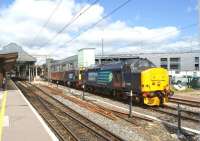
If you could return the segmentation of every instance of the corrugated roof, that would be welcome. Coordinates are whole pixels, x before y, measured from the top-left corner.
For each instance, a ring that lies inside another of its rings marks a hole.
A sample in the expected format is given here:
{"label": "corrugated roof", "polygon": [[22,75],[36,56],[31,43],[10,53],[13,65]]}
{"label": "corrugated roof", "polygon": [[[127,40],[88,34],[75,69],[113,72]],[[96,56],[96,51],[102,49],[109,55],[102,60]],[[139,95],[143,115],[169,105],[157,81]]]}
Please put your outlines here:
{"label": "corrugated roof", "polygon": [[64,59],[58,60],[52,60],[51,63],[55,65],[56,64],[57,65],[69,63],[73,63],[73,62],[78,60],[78,55],[73,55],[75,56],[71,56]]}
{"label": "corrugated roof", "polygon": [[15,43],[11,43],[3,47],[3,49],[1,50],[0,51],[1,54],[6,53],[12,53],[16,52],[18,53],[18,57],[17,62],[36,62],[36,58],[34,58],[34,57],[30,55],[22,49],[23,48]]}

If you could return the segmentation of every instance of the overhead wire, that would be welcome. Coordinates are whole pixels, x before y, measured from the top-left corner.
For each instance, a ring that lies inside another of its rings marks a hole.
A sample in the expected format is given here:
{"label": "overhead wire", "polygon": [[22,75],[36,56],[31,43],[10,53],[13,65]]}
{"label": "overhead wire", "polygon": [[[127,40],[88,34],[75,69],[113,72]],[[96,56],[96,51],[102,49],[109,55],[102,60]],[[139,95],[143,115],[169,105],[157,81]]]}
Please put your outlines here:
{"label": "overhead wire", "polygon": [[[96,26],[101,22],[112,15],[113,14],[126,5],[131,1],[133,0],[128,0],[122,3],[118,6],[115,8],[110,12],[99,20],[87,28],[82,32],[77,35],[60,46],[58,47],[61,47],[72,42],[82,35],[83,34]],[[83,11],[82,11],[85,7],[78,12],[80,14],[77,14],[62,28],[57,32],[55,36],[53,36],[53,37],[50,41],[50,42],[52,41],[61,33],[71,25],[84,13],[89,10],[92,6],[96,4],[99,0],[95,0],[92,4]],[[199,23],[195,23],[185,26],[179,28],[179,30],[184,30],[192,27],[198,24]],[[163,34],[162,34],[152,37],[152,39],[158,38],[169,34],[172,33],[176,32],[174,31],[170,31],[170,32]]]}
{"label": "overhead wire", "polygon": [[56,6],[51,13],[46,21],[40,29],[39,31],[34,38],[33,41],[37,41],[35,40],[37,39],[39,35],[49,23],[51,19],[62,3],[62,0],[60,0],[57,4]]}
{"label": "overhead wire", "polygon": [[88,6],[89,7],[84,7],[77,12],[77,14],[75,14],[75,16],[71,18],[71,20],[60,29],[50,40],[43,45],[44,46],[49,43],[51,42],[60,34],[65,30],[76,21],[86,12],[91,8],[98,2],[101,0],[95,0],[95,1]]}
{"label": "overhead wire", "polygon": [[82,32],[77,35],[63,44],[64,45],[58,46],[61,47],[72,42],[86,32],[91,29],[98,25],[98,24],[104,20],[109,17],[120,9],[122,8],[130,2],[133,0],[126,0],[126,1],[122,3],[119,5],[106,15],[104,16],[99,20],[87,28]]}

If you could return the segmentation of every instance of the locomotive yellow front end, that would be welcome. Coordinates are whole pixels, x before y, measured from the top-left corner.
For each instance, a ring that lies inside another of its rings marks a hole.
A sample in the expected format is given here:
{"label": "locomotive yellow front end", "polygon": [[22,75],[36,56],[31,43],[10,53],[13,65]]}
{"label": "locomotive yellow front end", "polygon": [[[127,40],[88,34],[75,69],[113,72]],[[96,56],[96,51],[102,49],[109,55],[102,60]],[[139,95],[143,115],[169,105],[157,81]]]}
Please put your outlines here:
{"label": "locomotive yellow front end", "polygon": [[170,87],[169,84],[169,76],[167,70],[162,68],[150,68],[141,72],[141,90],[144,101],[144,104],[152,106],[159,106],[163,104],[168,102],[168,98],[171,93]]}

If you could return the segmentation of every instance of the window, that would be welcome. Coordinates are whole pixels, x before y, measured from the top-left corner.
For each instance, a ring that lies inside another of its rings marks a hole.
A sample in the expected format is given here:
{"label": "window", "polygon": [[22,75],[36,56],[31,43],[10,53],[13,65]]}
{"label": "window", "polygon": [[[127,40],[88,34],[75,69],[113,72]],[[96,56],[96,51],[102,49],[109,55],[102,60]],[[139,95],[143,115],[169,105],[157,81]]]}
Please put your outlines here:
{"label": "window", "polygon": [[195,70],[199,70],[199,57],[195,57]]}
{"label": "window", "polygon": [[179,70],[179,65],[177,64],[170,64],[170,69],[173,70]]}
{"label": "window", "polygon": [[173,62],[178,63],[176,62],[180,62],[180,58],[170,58],[170,63]]}
{"label": "window", "polygon": [[160,66],[163,68],[168,69],[168,58],[161,58],[160,61]]}
{"label": "window", "polygon": [[168,69],[168,65],[159,65],[163,68]]}
{"label": "window", "polygon": [[170,70],[180,70],[180,58],[170,58]]}
{"label": "window", "polygon": [[168,59],[166,58],[161,58],[161,62],[166,61],[166,63]]}
{"label": "window", "polygon": [[195,64],[195,70],[197,70],[198,72],[199,68],[199,64]]}
{"label": "window", "polygon": [[195,64],[199,64],[199,57],[195,57]]}

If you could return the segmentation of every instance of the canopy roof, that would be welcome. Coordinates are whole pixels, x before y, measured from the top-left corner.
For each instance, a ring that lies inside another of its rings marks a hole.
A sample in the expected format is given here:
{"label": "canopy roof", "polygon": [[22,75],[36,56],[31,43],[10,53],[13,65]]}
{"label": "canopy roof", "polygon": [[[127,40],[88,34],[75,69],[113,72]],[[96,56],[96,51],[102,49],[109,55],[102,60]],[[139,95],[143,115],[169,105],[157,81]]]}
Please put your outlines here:
{"label": "canopy roof", "polygon": [[6,54],[0,54],[0,68],[1,72],[2,70],[5,71],[10,71],[14,66],[18,57],[18,53],[10,53]]}
{"label": "canopy roof", "polygon": [[9,44],[5,46],[4,46],[2,50],[0,50],[0,53],[4,54],[11,53],[18,53],[17,63],[18,62],[36,62],[36,58],[34,58],[34,57],[30,55],[22,49],[23,48],[15,43],[11,43]]}

